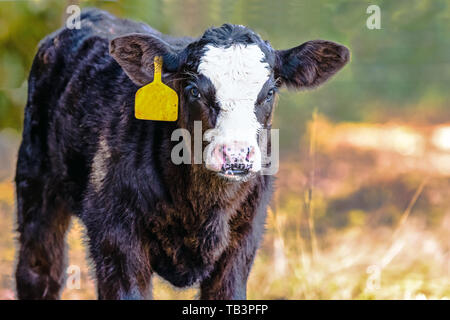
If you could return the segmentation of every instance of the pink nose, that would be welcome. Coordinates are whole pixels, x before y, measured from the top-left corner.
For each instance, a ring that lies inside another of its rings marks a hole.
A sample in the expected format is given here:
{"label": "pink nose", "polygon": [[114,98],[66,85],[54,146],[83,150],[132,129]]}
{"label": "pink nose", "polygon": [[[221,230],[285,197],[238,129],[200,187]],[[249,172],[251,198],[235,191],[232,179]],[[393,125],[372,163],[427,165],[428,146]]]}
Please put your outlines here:
{"label": "pink nose", "polygon": [[254,147],[242,142],[235,142],[228,144],[224,144],[216,146],[213,152],[213,160],[215,169],[225,174],[235,175],[236,174],[244,174],[248,173],[251,169],[253,165],[255,153]]}

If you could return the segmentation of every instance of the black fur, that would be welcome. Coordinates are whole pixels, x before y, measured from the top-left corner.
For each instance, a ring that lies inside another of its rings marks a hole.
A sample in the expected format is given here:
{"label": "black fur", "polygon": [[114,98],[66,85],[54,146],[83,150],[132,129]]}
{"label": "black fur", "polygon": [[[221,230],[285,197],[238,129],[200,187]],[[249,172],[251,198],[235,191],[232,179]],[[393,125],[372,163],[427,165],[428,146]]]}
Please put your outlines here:
{"label": "black fur", "polygon": [[[17,291],[19,299],[55,299],[59,297],[64,271],[64,237],[72,214],[80,217],[86,226],[90,252],[95,265],[99,299],[137,299],[149,297],[151,276],[154,271],[176,286],[183,287],[200,282],[202,299],[242,299],[246,297],[246,282],[264,227],[267,206],[271,198],[273,177],[258,175],[241,182],[229,181],[205,169],[203,165],[174,165],[169,157],[175,143],[169,139],[175,128],[186,128],[192,132],[192,120],[201,120],[205,130],[214,126],[218,111],[214,97],[215,93],[209,80],[195,72],[205,44],[228,46],[234,43],[256,43],[262,48],[274,73],[269,82],[274,83],[282,61],[270,46],[247,28],[230,25],[208,30],[201,39],[181,38],[165,36],[145,25],[118,19],[102,11],[89,10],[82,13],[82,28],[78,30],[63,29],[45,38],[41,43],[30,73],[28,99],[25,114],[23,139],[19,152],[16,176],[18,204],[19,260],[16,271]],[[136,120],[134,116],[134,96],[139,86],[151,81],[153,56],[162,54],[165,60],[164,81],[178,91],[180,99],[179,120],[175,123]],[[274,100],[265,98],[271,86],[265,86],[260,93],[258,120],[269,129]],[[205,96],[199,100],[192,100],[187,89],[190,85],[197,85]],[[279,75],[284,79],[292,73],[290,68]]]}

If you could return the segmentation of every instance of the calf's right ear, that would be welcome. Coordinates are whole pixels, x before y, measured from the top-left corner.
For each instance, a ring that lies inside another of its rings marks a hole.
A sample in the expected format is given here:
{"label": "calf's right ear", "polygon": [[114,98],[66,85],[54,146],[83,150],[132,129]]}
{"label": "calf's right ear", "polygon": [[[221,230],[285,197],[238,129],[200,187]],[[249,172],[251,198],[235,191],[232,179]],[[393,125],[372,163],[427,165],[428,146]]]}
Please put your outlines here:
{"label": "calf's right ear", "polygon": [[162,56],[163,60],[163,74],[175,72],[178,68],[178,56],[168,43],[151,35],[137,34],[129,34],[112,39],[109,46],[109,53],[119,64],[132,81],[139,86],[143,86],[153,81],[154,67],[153,65],[155,56]]}

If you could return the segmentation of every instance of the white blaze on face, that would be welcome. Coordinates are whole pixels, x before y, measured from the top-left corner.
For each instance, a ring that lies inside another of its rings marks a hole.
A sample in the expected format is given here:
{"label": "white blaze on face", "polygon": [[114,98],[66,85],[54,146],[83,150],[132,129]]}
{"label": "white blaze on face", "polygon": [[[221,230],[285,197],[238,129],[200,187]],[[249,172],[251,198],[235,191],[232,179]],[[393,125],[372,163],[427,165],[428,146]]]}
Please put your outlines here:
{"label": "white blaze on face", "polygon": [[[217,101],[221,109],[218,116],[215,129],[204,137],[213,142],[208,146],[212,149],[216,145],[237,142],[243,142],[255,148],[255,160],[252,171],[259,171],[261,167],[260,152],[257,142],[257,134],[261,127],[255,115],[255,105],[257,97],[265,82],[269,79],[270,73],[269,65],[263,61],[265,55],[257,45],[248,45],[238,44],[225,48],[208,45],[198,67],[198,72],[209,78],[215,88]],[[208,151],[206,161],[207,163],[210,153]]]}

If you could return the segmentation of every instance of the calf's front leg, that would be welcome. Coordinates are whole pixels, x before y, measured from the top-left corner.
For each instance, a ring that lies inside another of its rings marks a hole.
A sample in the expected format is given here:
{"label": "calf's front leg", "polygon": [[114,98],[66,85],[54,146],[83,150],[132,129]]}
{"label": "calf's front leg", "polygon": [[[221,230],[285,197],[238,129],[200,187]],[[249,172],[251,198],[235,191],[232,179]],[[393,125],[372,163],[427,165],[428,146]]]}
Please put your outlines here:
{"label": "calf's front leg", "polygon": [[242,212],[238,212],[235,216],[241,218],[246,217],[245,222],[241,224],[235,225],[232,221],[230,237],[232,240],[229,246],[216,263],[214,268],[210,275],[200,283],[200,299],[209,300],[246,300],[247,281],[253,262],[263,231],[263,227],[266,214],[265,207],[261,207],[255,214],[252,209],[250,214]]}
{"label": "calf's front leg", "polygon": [[149,264],[148,253],[144,244],[135,237],[133,232],[123,229],[124,226],[116,227],[106,225],[101,231],[97,230],[90,230],[88,225],[88,234],[90,242],[90,252],[95,264],[97,281],[98,298],[102,300],[138,300],[151,298],[151,278],[152,272]]}
{"label": "calf's front leg", "polygon": [[200,299],[205,300],[246,300],[246,294],[247,281],[256,250],[256,245],[254,248],[245,250],[245,248],[240,248],[240,250],[233,249],[226,251],[218,261],[214,269],[209,276],[209,277],[202,281],[200,288],[201,292]]}

